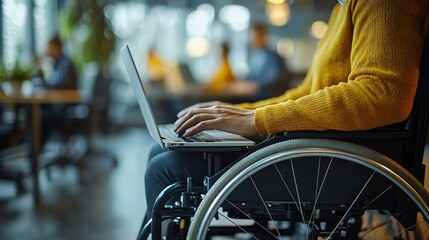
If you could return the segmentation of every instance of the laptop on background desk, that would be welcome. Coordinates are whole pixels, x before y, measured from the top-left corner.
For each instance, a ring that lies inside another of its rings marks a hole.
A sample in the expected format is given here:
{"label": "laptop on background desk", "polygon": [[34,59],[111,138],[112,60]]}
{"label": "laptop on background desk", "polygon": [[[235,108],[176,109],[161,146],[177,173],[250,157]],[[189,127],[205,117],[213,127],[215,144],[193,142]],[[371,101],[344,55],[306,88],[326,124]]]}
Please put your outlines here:
{"label": "laptop on background desk", "polygon": [[184,63],[180,63],[182,64],[179,64],[179,69],[182,76],[186,84],[189,85],[197,84],[197,81],[194,76],[190,69],[188,64]]}
{"label": "laptop on background desk", "polygon": [[140,77],[130,50],[128,45],[126,45],[121,48],[121,54],[127,70],[145,122],[149,132],[153,139],[165,149],[186,148],[218,148],[241,147],[246,147],[255,145],[255,142],[239,135],[217,130],[207,130],[190,137],[186,138],[178,136],[174,131],[174,124],[162,125],[157,124],[151,107],[147,97]]}

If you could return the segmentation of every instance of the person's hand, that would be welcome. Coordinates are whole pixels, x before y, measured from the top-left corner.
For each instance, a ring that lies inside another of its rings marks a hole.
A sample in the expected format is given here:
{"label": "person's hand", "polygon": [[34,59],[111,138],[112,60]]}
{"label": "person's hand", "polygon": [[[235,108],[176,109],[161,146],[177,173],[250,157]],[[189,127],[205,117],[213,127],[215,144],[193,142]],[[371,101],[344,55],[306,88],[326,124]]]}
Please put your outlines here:
{"label": "person's hand", "polygon": [[176,122],[175,131],[180,135],[187,137],[195,134],[204,130],[217,129],[245,136],[253,136],[258,135],[254,122],[254,118],[255,110],[248,110],[229,105],[214,105],[208,106],[203,104],[198,107],[195,105],[190,108],[190,110],[185,111],[186,109],[182,111],[178,114],[179,118]]}
{"label": "person's hand", "polygon": [[206,108],[215,106],[226,105],[232,105],[230,104],[219,101],[209,101],[211,102],[206,102],[195,104],[186,108],[182,110],[177,114],[177,118],[179,118],[179,121],[181,117],[190,111],[197,108]]}

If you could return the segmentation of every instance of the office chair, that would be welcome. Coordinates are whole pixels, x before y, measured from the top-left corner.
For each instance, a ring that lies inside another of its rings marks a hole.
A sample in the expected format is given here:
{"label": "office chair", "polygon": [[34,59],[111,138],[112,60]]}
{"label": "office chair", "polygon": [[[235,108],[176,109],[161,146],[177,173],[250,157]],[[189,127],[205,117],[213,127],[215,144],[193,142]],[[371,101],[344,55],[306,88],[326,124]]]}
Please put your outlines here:
{"label": "office chair", "polygon": [[[111,79],[105,76],[98,66],[94,65],[90,65],[81,80],[80,88],[85,99],[83,103],[70,105],[65,108],[64,115],[64,127],[60,132],[62,150],[59,156],[49,163],[45,165],[48,179],[51,179],[50,167],[58,164],[75,166],[79,168],[82,182],[87,182],[84,172],[86,165],[96,158],[105,160],[111,162],[112,166],[116,167],[118,163],[116,157],[111,153],[106,150],[97,149],[94,143],[94,135],[95,129],[101,129],[103,133],[107,133],[110,124],[108,114],[110,102],[110,89]],[[78,144],[78,150],[72,139],[78,136],[83,136],[84,141],[78,141],[85,144]]]}
{"label": "office chair", "polygon": [[0,115],[2,120],[0,124],[0,179],[14,182],[16,187],[16,192],[19,194],[23,193],[27,191],[24,180],[30,172],[30,169],[17,168],[9,166],[6,162],[26,157],[27,152],[23,151],[22,144],[22,139],[26,133],[25,127],[20,120],[20,106],[16,105],[10,107],[14,113],[14,118],[12,122],[4,120],[3,115],[4,111],[11,106],[1,105]]}
{"label": "office chair", "polygon": [[108,114],[110,103],[110,92],[111,78],[105,76],[101,70],[96,75],[94,81],[84,104],[80,104],[69,108],[66,112],[66,120],[65,139],[68,140],[74,135],[82,134],[86,140],[87,149],[81,158],[74,162],[79,166],[84,166],[86,161],[90,161],[91,156],[101,157],[111,162],[114,167],[118,164],[116,157],[111,153],[106,150],[100,150],[96,148],[93,142],[94,132],[98,127],[104,134],[108,132],[110,124]]}

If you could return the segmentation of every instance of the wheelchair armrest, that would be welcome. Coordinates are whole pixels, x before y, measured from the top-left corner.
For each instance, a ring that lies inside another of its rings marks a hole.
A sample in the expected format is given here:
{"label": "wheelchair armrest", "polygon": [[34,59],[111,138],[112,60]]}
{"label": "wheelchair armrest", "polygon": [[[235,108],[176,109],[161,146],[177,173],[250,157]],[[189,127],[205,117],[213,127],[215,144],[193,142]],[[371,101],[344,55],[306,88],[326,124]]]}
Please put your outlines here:
{"label": "wheelchair armrest", "polygon": [[382,140],[395,139],[403,139],[409,137],[411,133],[409,130],[404,129],[384,128],[367,130],[357,131],[336,131],[332,130],[326,131],[303,131],[283,132],[281,135],[289,139],[304,138],[322,138],[344,140],[348,140],[352,139],[357,141],[367,139],[377,140],[382,139]]}
{"label": "wheelchair armrest", "polygon": [[287,139],[310,138],[320,138],[338,140],[355,143],[366,147],[381,153],[387,156],[407,168],[408,168],[413,164],[404,162],[407,159],[404,159],[405,153],[404,151],[407,140],[411,137],[411,131],[404,128],[399,128],[385,127],[376,129],[357,131],[307,131],[285,132],[280,136]]}
{"label": "wheelchair armrest", "polygon": [[[298,131],[284,132],[273,135],[271,137],[255,146],[237,160],[237,161],[242,158],[253,152],[275,143],[282,141],[303,138],[315,138],[339,140],[350,142],[361,145],[381,153],[391,158],[397,162],[402,164],[403,152],[403,146],[407,138],[411,137],[411,131],[404,128],[390,126],[381,128],[368,130],[356,131],[336,131],[332,130],[326,131]],[[208,190],[212,185],[231,165],[221,170],[217,167],[213,172],[212,168],[209,168],[210,175],[205,178],[205,185]]]}

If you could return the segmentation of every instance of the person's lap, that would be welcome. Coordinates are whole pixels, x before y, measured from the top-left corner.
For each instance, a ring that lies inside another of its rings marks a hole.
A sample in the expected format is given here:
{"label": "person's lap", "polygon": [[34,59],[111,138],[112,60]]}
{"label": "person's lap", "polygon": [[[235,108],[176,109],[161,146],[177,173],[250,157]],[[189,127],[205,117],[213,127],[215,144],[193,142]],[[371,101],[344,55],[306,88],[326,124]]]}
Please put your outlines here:
{"label": "person's lap", "polygon": [[203,153],[197,153],[179,152],[171,151],[165,151],[156,155],[149,160],[145,176],[145,187],[148,209],[150,212],[157,197],[162,190],[168,186],[176,182],[185,181],[188,177],[192,177],[197,181],[202,180],[207,174],[208,164],[203,158]]}

